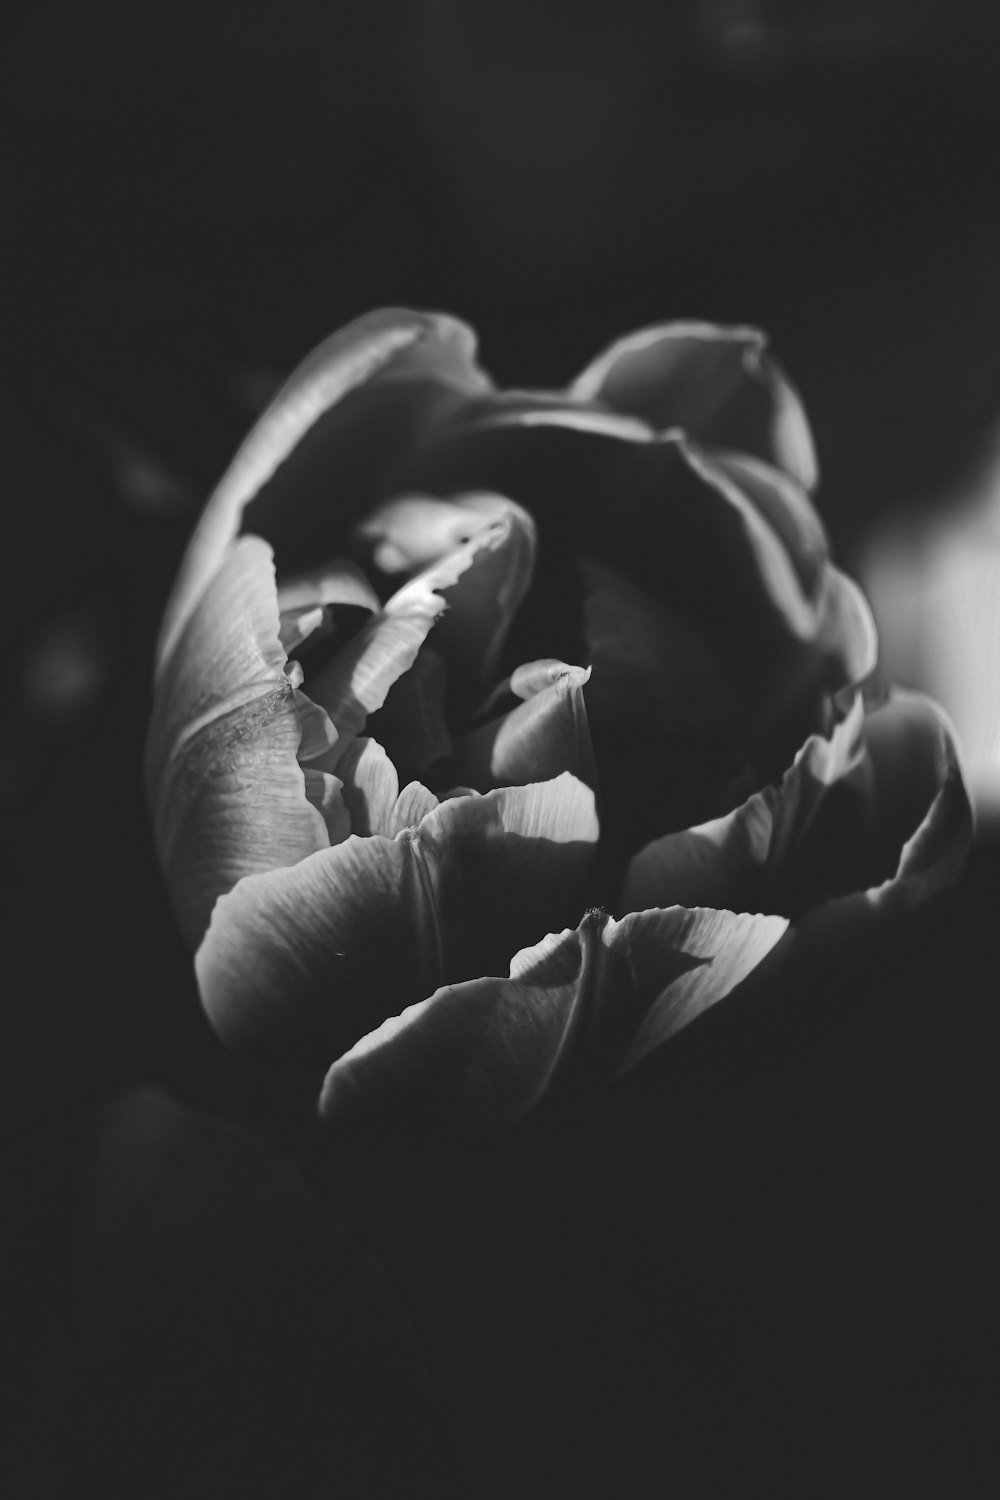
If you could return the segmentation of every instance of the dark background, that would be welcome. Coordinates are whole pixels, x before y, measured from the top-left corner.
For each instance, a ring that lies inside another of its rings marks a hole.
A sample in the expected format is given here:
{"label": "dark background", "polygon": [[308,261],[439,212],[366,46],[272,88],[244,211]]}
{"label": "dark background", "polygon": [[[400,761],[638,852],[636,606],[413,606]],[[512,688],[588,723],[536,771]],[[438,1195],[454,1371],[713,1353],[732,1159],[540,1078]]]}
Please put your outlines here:
{"label": "dark background", "polygon": [[[373,306],[396,303],[453,310],[479,329],[484,364],[501,384],[560,385],[619,332],[670,316],[759,323],[806,398],[824,472],[819,508],[848,568],[884,513],[945,507],[1000,414],[1000,21],[991,0],[717,0],[699,5],[557,0],[256,6],[177,0],[169,8],[99,1],[21,8],[4,35],[3,318],[6,686],[0,731],[0,792],[6,855],[3,1115],[15,1186],[7,1198],[14,1248],[6,1288],[20,1319],[10,1358],[21,1493],[46,1493],[52,1452],[125,1493],[165,1444],[180,1467],[155,1493],[192,1495],[206,1435],[183,1399],[158,1428],[163,1382],[200,1363],[228,1386],[235,1362],[251,1370],[278,1449],[302,1454],[295,1494],[342,1461],[324,1449],[335,1359],[315,1386],[318,1333],[295,1341],[281,1312],[298,1239],[249,1262],[275,1319],[237,1356],[223,1291],[250,1190],[233,1203],[186,1168],[189,1136],[231,1181],[217,1120],[260,1123],[260,1081],[222,1054],[203,1021],[149,847],[140,774],[152,641],[192,519],[276,380],[328,331]],[[460,1164],[343,1149],[312,1172],[328,1202],[377,1258],[408,1313],[478,1483],[507,1466],[505,1494],[638,1493],[644,1463],[701,1493],[900,1493],[936,1473],[950,1494],[999,1477],[995,1185],[995,847],[984,842],[951,914],[902,968],[828,1008],[755,1044],[697,1043],[598,1122]],[[207,1493],[286,1493],[245,1457],[237,1402]],[[160,1273],[201,1291],[186,1345],[163,1310]],[[151,1082],[206,1113],[203,1120],[132,1089]],[[157,1213],[170,1217],[181,1253],[165,1253]],[[435,1467],[411,1433],[410,1474]],[[275,1353],[299,1378],[272,1390]],[[330,1319],[324,1274],[306,1282]],[[456,1244],[473,1291],[455,1291]],[[148,1338],[134,1332],[153,1303],[160,1309]],[[118,1139],[146,1143],[122,1165]]]}

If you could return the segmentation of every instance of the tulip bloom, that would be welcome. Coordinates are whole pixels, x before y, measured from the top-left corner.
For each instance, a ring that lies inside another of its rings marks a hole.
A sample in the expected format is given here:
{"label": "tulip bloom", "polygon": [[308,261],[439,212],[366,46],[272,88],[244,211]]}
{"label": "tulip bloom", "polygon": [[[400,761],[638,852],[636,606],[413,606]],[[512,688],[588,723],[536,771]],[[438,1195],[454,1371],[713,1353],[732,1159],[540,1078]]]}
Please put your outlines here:
{"label": "tulip bloom", "polygon": [[818,474],[802,403],[754,330],[693,324],[653,326],[616,343],[563,392],[497,392],[475,363],[472,333],[450,317],[387,310],[361,319],[325,342],[294,374],[242,446],[196,527],[162,626],[147,771],[157,846],[209,1019],[227,1044],[311,1058],[326,1119],[401,1113],[411,1124],[492,1132],[510,1127],[548,1093],[618,1078],[697,1016],[738,989],[842,971],[894,943],[915,911],[953,881],[971,840],[969,809],[948,724],[930,700],[903,694],[866,708],[858,688],[875,668],[875,630],[861,591],[833,565],[810,495]]}

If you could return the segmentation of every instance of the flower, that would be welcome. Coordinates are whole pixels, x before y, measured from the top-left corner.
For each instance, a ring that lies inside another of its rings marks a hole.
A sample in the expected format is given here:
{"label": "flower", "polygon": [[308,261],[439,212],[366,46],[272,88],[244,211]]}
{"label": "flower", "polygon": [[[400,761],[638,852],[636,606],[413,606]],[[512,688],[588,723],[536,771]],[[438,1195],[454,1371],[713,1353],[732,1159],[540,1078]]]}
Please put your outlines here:
{"label": "flower", "polygon": [[949,724],[930,700],[905,693],[866,706],[859,688],[875,667],[875,630],[861,590],[834,566],[810,495],[818,472],[801,400],[754,330],[691,323],[654,326],[618,341],[564,392],[497,392],[475,363],[473,334],[453,318],[388,309],[361,319],[327,340],[294,374],[245,441],[198,523],[162,624],[146,770],[158,851],[210,1021],[227,1044],[309,1059],[326,1119],[400,1114],[413,1125],[488,1133],[511,1127],[547,1094],[618,1078],[701,1013],[732,994],[851,972],[896,942],[916,912],[954,880],[971,840],[971,818]]}

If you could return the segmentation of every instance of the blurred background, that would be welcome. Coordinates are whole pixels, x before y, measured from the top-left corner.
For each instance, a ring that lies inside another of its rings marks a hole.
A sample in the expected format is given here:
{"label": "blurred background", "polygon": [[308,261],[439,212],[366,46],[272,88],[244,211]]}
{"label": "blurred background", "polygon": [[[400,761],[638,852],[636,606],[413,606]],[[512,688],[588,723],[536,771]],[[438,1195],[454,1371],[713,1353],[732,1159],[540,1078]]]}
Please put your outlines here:
{"label": "blurred background", "polygon": [[[166,594],[197,510],[279,378],[327,332],[373,306],[395,303],[452,310],[479,329],[483,363],[500,384],[563,385],[610,338],[649,321],[681,317],[760,324],[805,397],[824,474],[818,501],[841,562],[870,588],[883,633],[885,674],[932,688],[956,716],[984,808],[991,806],[1000,694],[1000,13],[992,0],[395,0],[365,5],[174,0],[173,5],[48,0],[7,17],[3,53],[3,337],[7,681],[0,724],[0,806],[9,874],[3,1105],[13,1143],[141,1078],[162,1082],[194,1102],[237,1099],[245,1085],[204,1027],[151,853],[139,778],[152,645]],[[995,851],[984,844],[963,921],[992,922]],[[972,966],[951,982],[972,1057],[979,1050]],[[933,1033],[929,1001],[919,1067],[929,1067]],[[877,1069],[855,1086],[881,1098]],[[977,1072],[968,1091],[980,1099],[988,1080]]]}

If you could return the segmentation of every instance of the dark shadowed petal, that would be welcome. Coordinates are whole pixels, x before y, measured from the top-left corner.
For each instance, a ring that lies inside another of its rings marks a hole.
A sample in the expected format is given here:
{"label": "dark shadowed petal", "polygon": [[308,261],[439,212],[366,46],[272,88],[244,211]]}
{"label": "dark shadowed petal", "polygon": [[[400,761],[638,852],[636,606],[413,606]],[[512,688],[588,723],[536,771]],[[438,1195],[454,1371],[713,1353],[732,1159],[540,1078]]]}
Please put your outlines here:
{"label": "dark shadowed petal", "polygon": [[815,985],[837,985],[872,966],[887,966],[903,945],[917,942],[939,903],[951,895],[967,863],[973,842],[972,812],[949,722],[933,701],[915,693],[897,693],[869,715],[867,730],[872,768],[874,820],[870,831],[867,863],[885,876],[878,885],[873,883],[814,906],[792,928],[769,961],[766,978],[774,994],[796,994],[804,981]]}
{"label": "dark shadowed petal", "polygon": [[583,587],[583,635],[592,675],[584,694],[600,775],[605,832],[615,845],[616,858],[634,850],[643,837],[690,823],[702,816],[707,797],[736,773],[734,761],[740,702],[716,652],[703,633],[647,591],[608,567],[585,561],[581,567]]}
{"label": "dark shadowed petal", "polygon": [[[864,760],[862,739],[863,705],[859,696],[829,738],[811,735],[780,783],[756,793],[732,812],[696,827],[668,834],[643,848],[630,862],[619,904],[625,910],[684,905],[758,911],[774,911],[772,887],[777,873],[806,840],[822,803],[834,786],[850,785],[851,792],[869,802],[870,771]],[[834,882],[838,860],[827,872]]]}
{"label": "dark shadowed petal", "polygon": [[312,566],[316,558],[333,555],[357,516],[370,503],[381,469],[421,436],[427,427],[490,385],[475,363],[475,339],[470,329],[451,317],[390,308],[369,314],[344,327],[312,352],[283,386],[243,444],[200,519],[165,614],[158,647],[158,660],[168,656],[195,603],[242,524],[244,510],[253,501],[248,527],[278,544],[282,571]]}
{"label": "dark shadowed petal", "polygon": [[453,741],[447,725],[445,706],[449,682],[448,668],[440,654],[426,643],[420,649],[411,668],[392,685],[381,709],[369,719],[366,729],[384,745],[397,768],[407,774],[422,776],[450,755]]}
{"label": "dark shadowed petal", "polygon": [[581,888],[594,857],[599,832],[593,790],[565,772],[552,780],[520,787],[505,787],[480,796],[446,799],[420,826],[421,842],[437,856],[440,869],[448,981],[485,974],[503,972],[515,951],[537,939],[539,933],[564,924],[579,911]]}
{"label": "dark shadowed petal", "polygon": [[634,1064],[736,988],[750,974],[788,928],[784,919],[678,909],[633,914],[620,923],[603,912],[589,912],[577,930],[554,934],[514,957],[508,979],[486,978],[445,988],[386,1022],[331,1067],[320,1095],[320,1113],[331,1122],[377,1118],[403,1120],[408,1128],[435,1134],[448,1130],[489,1135],[509,1129],[549,1093],[588,1082],[605,1082]]}
{"label": "dark shadowed petal", "polygon": [[542,664],[526,664],[512,675],[511,688],[532,686],[522,702],[506,714],[457,739],[452,769],[457,777],[480,790],[547,780],[566,770],[597,790],[597,773],[588,725],[584,688],[591,675],[590,668],[547,662],[543,671],[532,675],[531,668]]}
{"label": "dark shadowed petal", "polygon": [[284,673],[284,653],[278,639],[278,613],[270,548],[256,537],[237,540],[192,611],[172,653],[162,666],[147,748],[147,779],[158,851],[183,932],[192,946],[200,940],[216,898],[247,874],[295,862],[329,843],[326,822],[307,797],[298,757],[302,731],[293,684]]}
{"label": "dark shadowed petal", "polygon": [[637,416],[659,431],[678,427],[700,443],[754,455],[778,467],[810,490],[819,476],[810,432],[800,397],[775,360],[767,352],[767,339],[760,331],[745,327],[727,328],[697,322],[654,325],[618,340],[577,378],[568,392],[573,399],[604,402],[615,410]]}
{"label": "dark shadowed petal", "polygon": [[575,903],[598,836],[592,792],[568,775],[549,783],[448,800],[393,838],[355,836],[294,866],[244,880],[219,902],[195,962],[203,1003],[219,1035],[233,1046],[260,1047],[281,1043],[319,1055],[323,1065],[393,1013],[433,992],[442,984],[497,969],[497,953],[507,956],[560,918]]}

